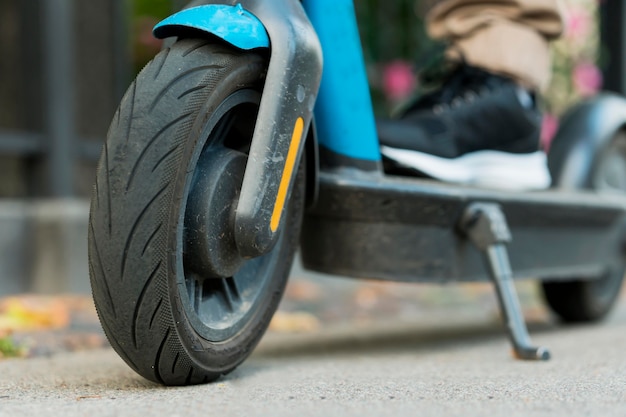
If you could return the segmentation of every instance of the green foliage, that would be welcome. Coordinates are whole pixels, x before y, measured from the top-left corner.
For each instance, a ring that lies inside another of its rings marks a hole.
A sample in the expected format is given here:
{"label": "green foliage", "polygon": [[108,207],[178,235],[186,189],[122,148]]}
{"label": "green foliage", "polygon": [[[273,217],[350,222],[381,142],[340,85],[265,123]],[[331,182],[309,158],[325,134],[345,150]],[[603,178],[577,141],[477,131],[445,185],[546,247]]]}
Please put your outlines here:
{"label": "green foliage", "polygon": [[8,337],[2,337],[0,340],[0,358],[9,358],[22,356],[22,351],[15,343],[12,338]]}
{"label": "green foliage", "polygon": [[161,20],[174,12],[175,0],[132,0],[132,6],[131,44],[132,46],[133,65],[136,73],[140,71],[161,49],[161,42],[152,37],[152,28]]}
{"label": "green foliage", "polygon": [[424,30],[424,12],[414,0],[364,0],[354,2],[358,21],[375,113],[386,116],[401,100],[394,100],[389,98],[385,86],[385,73],[388,69],[390,64],[400,62],[409,67],[417,68],[422,66],[426,52],[432,48],[434,42],[429,39]]}
{"label": "green foliage", "polygon": [[602,87],[601,71],[597,66],[601,49],[598,22],[598,2],[594,0],[570,0],[565,4],[566,12],[565,30],[562,37],[552,44],[553,58],[553,75],[551,84],[545,93],[547,112],[556,115],[560,115],[575,103],[586,97],[593,95]]}
{"label": "green foliage", "polygon": [[172,0],[133,0],[133,17],[144,16],[151,16],[159,18],[163,18],[172,12],[173,7],[172,4]]}
{"label": "green foliage", "polygon": [[360,29],[364,52],[367,61],[378,62],[384,62],[402,59],[413,61],[422,47],[429,41],[423,29],[423,17],[421,12],[416,8],[414,0],[368,0],[354,2]]}

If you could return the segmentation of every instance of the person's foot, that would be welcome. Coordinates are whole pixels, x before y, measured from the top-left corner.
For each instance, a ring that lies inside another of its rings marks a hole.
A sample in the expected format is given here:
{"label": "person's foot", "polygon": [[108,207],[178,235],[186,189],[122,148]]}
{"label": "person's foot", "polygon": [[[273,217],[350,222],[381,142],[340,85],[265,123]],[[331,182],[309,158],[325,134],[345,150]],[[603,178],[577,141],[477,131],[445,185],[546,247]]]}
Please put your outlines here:
{"label": "person's foot", "polygon": [[418,174],[449,182],[510,189],[543,189],[549,187],[551,182],[545,155],[539,148],[541,115],[537,108],[534,95],[507,78],[462,63],[446,80],[440,89],[422,97],[407,109],[398,120],[378,121],[378,132],[384,161],[396,168],[411,170]]}

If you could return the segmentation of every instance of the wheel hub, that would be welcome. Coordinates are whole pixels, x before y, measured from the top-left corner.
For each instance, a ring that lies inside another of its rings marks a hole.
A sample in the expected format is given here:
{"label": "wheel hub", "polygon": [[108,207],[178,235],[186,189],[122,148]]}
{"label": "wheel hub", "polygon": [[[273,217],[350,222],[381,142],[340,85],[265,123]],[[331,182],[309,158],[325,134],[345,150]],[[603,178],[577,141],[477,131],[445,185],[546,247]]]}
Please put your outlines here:
{"label": "wheel hub", "polygon": [[247,157],[244,153],[221,147],[219,150],[205,153],[199,162],[194,177],[185,217],[185,265],[201,276],[207,278],[224,278],[233,276],[243,264],[244,260],[238,253],[235,243],[233,230],[234,214],[243,180]]}

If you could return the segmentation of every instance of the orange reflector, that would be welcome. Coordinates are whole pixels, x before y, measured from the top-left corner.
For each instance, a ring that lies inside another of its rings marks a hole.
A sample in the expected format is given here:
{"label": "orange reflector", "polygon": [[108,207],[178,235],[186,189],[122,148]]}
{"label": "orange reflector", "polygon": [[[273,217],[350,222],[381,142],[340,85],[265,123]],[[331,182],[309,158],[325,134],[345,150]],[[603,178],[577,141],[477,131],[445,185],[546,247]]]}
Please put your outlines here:
{"label": "orange reflector", "polygon": [[279,226],[289,187],[294,170],[299,148],[303,137],[304,121],[300,116],[296,122],[283,173],[274,207],[270,225],[272,232],[276,232]]}

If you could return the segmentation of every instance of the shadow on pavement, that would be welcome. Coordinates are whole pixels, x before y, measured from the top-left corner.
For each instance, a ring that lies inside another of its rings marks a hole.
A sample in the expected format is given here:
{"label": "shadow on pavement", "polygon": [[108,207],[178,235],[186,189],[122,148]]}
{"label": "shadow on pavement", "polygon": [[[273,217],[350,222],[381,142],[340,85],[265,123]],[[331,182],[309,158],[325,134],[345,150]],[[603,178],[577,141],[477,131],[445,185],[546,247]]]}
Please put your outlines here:
{"label": "shadow on pavement", "polygon": [[[451,320],[448,316],[446,320],[431,319],[426,322],[389,324],[389,322],[374,323],[367,326],[346,326],[324,329],[312,333],[283,335],[271,334],[262,341],[253,356],[257,358],[279,358],[290,357],[363,353],[371,354],[406,351],[431,350],[435,348],[439,351],[464,345],[474,345],[496,339],[508,340],[504,326],[499,322],[480,320]],[[560,327],[556,324],[544,321],[529,323],[530,335],[554,330]]]}

